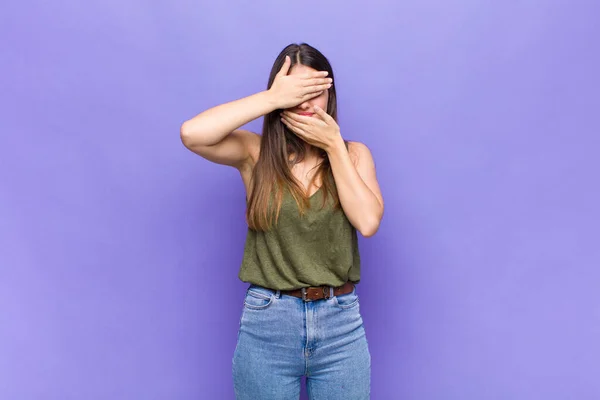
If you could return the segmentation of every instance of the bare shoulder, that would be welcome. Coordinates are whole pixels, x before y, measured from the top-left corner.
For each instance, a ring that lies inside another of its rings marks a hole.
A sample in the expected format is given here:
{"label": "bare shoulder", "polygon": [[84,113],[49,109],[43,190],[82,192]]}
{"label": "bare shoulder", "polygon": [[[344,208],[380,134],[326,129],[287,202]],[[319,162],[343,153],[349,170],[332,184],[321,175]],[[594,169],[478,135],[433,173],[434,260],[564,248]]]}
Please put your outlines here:
{"label": "bare shoulder", "polygon": [[367,145],[361,142],[357,141],[348,141],[348,154],[356,167],[359,163],[364,164],[374,164],[373,157],[371,152]]}

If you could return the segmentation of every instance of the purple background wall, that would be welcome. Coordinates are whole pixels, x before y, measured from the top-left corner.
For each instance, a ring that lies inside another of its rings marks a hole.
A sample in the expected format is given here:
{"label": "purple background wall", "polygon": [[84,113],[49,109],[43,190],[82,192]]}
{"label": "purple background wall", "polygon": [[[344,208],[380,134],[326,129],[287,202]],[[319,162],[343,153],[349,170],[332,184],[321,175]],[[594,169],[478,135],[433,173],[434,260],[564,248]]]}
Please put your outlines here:
{"label": "purple background wall", "polygon": [[[236,279],[245,235],[243,186],[236,170],[211,164],[185,150],[178,139],[180,123],[208,107],[264,90],[274,56],[288,43],[308,41],[330,57],[336,74],[343,136],[366,143],[374,154],[387,209],[379,234],[361,242],[364,259],[361,306],[373,359],[373,399],[463,400],[468,399],[600,399],[600,359],[599,138],[600,7],[596,1],[521,1],[417,0],[377,2],[157,2],[98,0],[76,3],[35,1],[3,3],[0,10],[0,86],[0,399],[15,400],[44,399],[233,399],[231,365],[245,285]],[[260,130],[260,120],[248,125]]]}

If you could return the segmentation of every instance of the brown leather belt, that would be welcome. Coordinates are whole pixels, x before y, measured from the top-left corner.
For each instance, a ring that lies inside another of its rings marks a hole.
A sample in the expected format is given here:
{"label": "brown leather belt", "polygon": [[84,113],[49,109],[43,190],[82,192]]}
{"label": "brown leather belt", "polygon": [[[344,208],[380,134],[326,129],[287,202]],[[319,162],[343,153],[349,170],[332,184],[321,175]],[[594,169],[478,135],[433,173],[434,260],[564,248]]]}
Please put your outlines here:
{"label": "brown leather belt", "polygon": [[[330,286],[317,286],[315,287],[307,287],[299,289],[287,291],[282,290],[281,294],[291,295],[296,297],[301,298],[305,301],[311,301],[330,298]],[[344,285],[337,287],[333,287],[333,296],[351,293],[354,288],[354,284],[348,280]]]}

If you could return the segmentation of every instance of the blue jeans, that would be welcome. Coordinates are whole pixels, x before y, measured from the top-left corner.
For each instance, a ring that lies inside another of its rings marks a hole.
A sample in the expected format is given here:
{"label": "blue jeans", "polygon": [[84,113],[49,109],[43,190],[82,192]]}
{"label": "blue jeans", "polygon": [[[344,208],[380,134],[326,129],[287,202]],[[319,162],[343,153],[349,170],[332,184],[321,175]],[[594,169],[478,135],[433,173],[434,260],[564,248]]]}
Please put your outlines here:
{"label": "blue jeans", "polygon": [[298,400],[302,376],[306,376],[306,387],[309,398],[313,400],[364,400],[370,398],[370,381],[371,359],[362,319],[359,309],[359,299],[355,288],[351,293],[305,303],[302,299],[255,285],[250,285],[245,296],[236,346],[232,362],[234,387],[237,400]]}

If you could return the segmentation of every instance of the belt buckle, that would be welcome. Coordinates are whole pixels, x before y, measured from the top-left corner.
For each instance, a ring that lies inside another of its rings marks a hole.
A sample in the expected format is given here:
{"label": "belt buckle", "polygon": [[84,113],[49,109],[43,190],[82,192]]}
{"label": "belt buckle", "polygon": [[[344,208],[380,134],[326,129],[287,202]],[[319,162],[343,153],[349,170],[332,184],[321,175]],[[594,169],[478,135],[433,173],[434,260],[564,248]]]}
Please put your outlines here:
{"label": "belt buckle", "polygon": [[306,294],[306,287],[302,287],[301,289],[302,295],[302,299],[304,302],[308,302],[312,301],[311,299],[307,299]]}
{"label": "belt buckle", "polygon": [[[330,287],[328,286],[325,286],[321,287],[324,297],[324,299],[329,299],[330,297]],[[301,288],[302,296],[302,300],[306,302],[310,302],[315,301],[306,297],[307,292],[306,287],[302,287],[304,288]]]}

